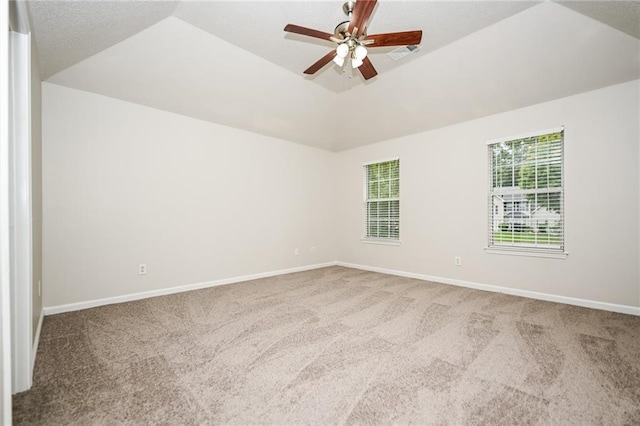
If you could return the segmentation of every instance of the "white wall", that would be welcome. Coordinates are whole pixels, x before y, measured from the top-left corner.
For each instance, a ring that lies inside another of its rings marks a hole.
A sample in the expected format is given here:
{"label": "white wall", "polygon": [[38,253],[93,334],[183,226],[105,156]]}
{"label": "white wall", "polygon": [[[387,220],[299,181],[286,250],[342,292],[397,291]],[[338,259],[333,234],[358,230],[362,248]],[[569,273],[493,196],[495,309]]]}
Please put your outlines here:
{"label": "white wall", "polygon": [[[43,158],[44,194],[43,271],[46,280],[44,306],[53,306],[338,260],[342,262],[614,304],[640,307],[639,227],[640,179],[639,81],[635,81],[457,125],[334,154],[52,84],[43,84]],[[564,260],[485,254],[487,227],[487,140],[553,127],[565,125],[566,248],[570,255]],[[362,163],[397,156],[401,157],[401,246],[361,244],[362,218]],[[136,275],[139,262],[148,264],[148,275]],[[453,256],[462,256],[460,268],[453,265]],[[310,255],[310,246],[317,246],[318,254]],[[293,256],[293,247],[300,247],[300,256]]]}
{"label": "white wall", "polygon": [[[334,260],[333,234],[334,212],[331,204],[333,185],[331,171],[335,154],[162,111],[43,82],[43,244],[44,306],[55,306],[320,263]],[[137,275],[139,263],[147,263],[147,275]],[[294,247],[300,248],[300,256],[293,256]],[[309,253],[312,246],[317,248],[317,254]]]}
{"label": "white wall", "polygon": [[[338,154],[336,176],[341,183],[337,190],[338,222],[337,259],[344,262],[470,282],[630,306],[640,306],[639,247],[639,116],[639,81],[634,81],[542,104],[344,152]],[[483,249],[487,244],[488,209],[487,204],[488,167],[486,140],[555,127],[565,125],[565,191],[566,246],[569,256],[563,260],[488,254]],[[365,245],[360,242],[362,231],[362,163],[398,156],[401,162],[401,246]],[[454,267],[453,256],[462,256],[462,266]]]}

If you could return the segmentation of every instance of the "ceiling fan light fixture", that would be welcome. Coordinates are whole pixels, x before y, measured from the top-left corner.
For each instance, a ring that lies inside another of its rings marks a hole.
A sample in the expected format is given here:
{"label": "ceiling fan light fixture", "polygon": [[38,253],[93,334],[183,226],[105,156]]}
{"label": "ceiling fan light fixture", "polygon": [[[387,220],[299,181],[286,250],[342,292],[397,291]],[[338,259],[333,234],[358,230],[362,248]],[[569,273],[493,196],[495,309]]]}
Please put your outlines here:
{"label": "ceiling fan light fixture", "polygon": [[349,51],[350,50],[348,45],[346,43],[342,43],[338,45],[336,49],[337,56],[343,59],[343,63],[344,62],[344,58],[348,55]]}
{"label": "ceiling fan light fixture", "polygon": [[338,55],[333,58],[333,62],[338,66],[341,67],[344,65],[345,59],[344,57],[341,57]]}
{"label": "ceiling fan light fixture", "polygon": [[362,59],[355,58],[357,57],[352,57],[352,62],[351,60],[352,65],[352,69],[353,67],[354,69],[359,67],[364,64]]}

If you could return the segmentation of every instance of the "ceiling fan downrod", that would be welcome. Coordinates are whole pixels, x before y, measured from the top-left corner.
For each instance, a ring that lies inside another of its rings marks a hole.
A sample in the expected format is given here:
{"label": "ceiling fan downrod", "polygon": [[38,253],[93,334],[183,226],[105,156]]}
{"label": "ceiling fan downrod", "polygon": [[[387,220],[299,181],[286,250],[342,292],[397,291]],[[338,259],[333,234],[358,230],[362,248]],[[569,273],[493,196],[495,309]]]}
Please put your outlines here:
{"label": "ceiling fan downrod", "polygon": [[350,22],[351,21],[355,5],[355,1],[348,1],[343,4],[342,9],[344,13],[349,19],[338,24],[335,28],[334,33],[336,37],[345,40],[351,37],[351,35],[348,30]]}
{"label": "ceiling fan downrod", "polygon": [[355,1],[348,1],[344,3],[342,8],[344,13],[350,18],[351,18],[355,5]]}

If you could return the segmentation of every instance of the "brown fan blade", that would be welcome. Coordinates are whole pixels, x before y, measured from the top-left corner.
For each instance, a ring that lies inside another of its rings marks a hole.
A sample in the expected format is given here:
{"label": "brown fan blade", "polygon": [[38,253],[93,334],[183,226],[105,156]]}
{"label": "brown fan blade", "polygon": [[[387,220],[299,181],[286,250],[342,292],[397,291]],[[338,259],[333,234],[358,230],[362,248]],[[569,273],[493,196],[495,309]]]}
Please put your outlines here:
{"label": "brown fan blade", "polygon": [[371,40],[374,42],[370,44],[366,44],[367,47],[399,46],[412,45],[416,45],[421,42],[422,34],[422,30],[418,30],[414,31],[410,31],[369,35],[363,39],[365,42]]}
{"label": "brown fan blade", "polygon": [[368,57],[364,57],[363,64],[358,68],[360,71],[365,80],[368,80],[376,76],[377,72]]}
{"label": "brown fan blade", "polygon": [[348,29],[349,33],[356,36],[358,35],[354,33],[354,29],[358,29],[360,35],[365,31],[368,21],[376,5],[377,0],[357,0],[355,4],[351,20]]}
{"label": "brown fan blade", "polygon": [[336,55],[337,54],[335,49],[332,49],[329,53],[316,62],[303,72],[306,74],[313,74],[315,73],[328,63],[331,62]]}
{"label": "brown fan blade", "polygon": [[320,31],[292,24],[285,25],[284,31],[303,35],[330,41],[331,37],[334,37],[334,34],[327,33]]}

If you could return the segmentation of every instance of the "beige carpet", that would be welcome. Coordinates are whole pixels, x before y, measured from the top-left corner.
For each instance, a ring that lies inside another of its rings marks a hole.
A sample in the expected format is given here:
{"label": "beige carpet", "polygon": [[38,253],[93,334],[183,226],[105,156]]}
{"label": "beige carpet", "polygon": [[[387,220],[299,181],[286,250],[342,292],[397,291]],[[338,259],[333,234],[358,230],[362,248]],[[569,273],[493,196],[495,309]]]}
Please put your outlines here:
{"label": "beige carpet", "polygon": [[522,425],[527,424],[640,424],[640,317],[533,300],[339,267],[328,268],[46,317],[43,326],[32,390],[14,397],[14,419],[17,424],[450,424]]}

